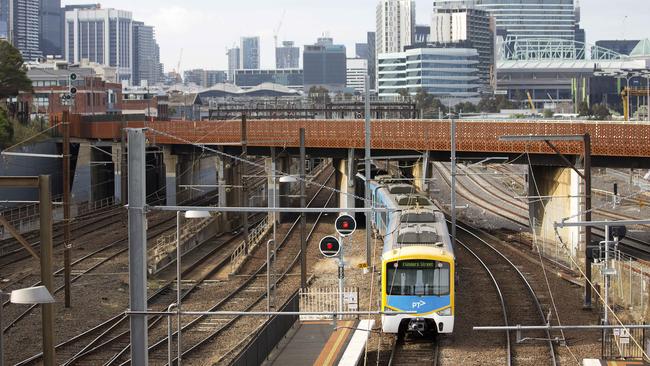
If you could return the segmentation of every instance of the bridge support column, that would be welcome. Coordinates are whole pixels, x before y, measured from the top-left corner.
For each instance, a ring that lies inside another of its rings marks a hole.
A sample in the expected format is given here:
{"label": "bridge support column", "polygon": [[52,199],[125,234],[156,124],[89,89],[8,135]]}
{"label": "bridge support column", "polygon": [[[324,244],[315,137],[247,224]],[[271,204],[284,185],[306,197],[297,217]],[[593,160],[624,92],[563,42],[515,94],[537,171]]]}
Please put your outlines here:
{"label": "bridge support column", "polygon": [[177,180],[178,184],[177,199],[180,202],[190,200],[200,195],[193,186],[198,183],[195,181],[196,172],[199,168],[199,164],[194,159],[193,154],[182,154],[178,156],[178,173]]}
{"label": "bridge support column", "polygon": [[[584,186],[581,178],[573,169],[553,167],[535,166],[529,169],[528,181],[529,185],[529,213],[531,225],[534,231],[537,247],[547,255],[553,257],[564,262],[570,262],[565,258],[569,255],[580,258],[584,258],[584,229],[575,227],[555,229],[554,224],[565,218],[571,218],[568,222],[583,220],[583,215],[580,215],[584,194]],[[566,252],[558,238],[558,234],[563,242],[568,246],[570,253]]]}
{"label": "bridge support column", "polygon": [[171,147],[165,146],[163,153],[163,159],[165,167],[166,203],[166,204],[170,206],[177,205],[177,197],[178,183],[177,174],[178,156],[172,154]]}
{"label": "bridge support column", "polygon": [[357,161],[355,157],[355,149],[349,149],[347,159],[338,160],[336,165],[337,171],[337,187],[340,191],[339,196],[339,207],[344,208],[353,208],[357,205],[355,201],[356,187]]}
{"label": "bridge support column", "polygon": [[92,156],[90,143],[85,141],[80,143],[73,180],[73,185],[71,190],[73,203],[91,202],[93,198],[92,195],[92,183],[91,160]]}
{"label": "bridge support column", "polygon": [[122,148],[120,143],[112,143],[112,159],[114,171],[114,198],[115,202],[122,202],[123,195],[122,194],[122,167],[123,169],[122,163],[123,155]]}
{"label": "bridge support column", "polygon": [[[278,183],[278,207],[291,207],[294,205],[294,201],[291,195],[294,194],[295,190],[300,185],[297,183]],[[276,162],[276,170],[285,174],[292,175],[292,160],[290,156],[286,155],[281,155]],[[286,222],[297,216],[294,214],[280,213],[276,218],[281,222]]]}
{"label": "bridge support column", "polygon": [[429,157],[428,151],[423,157],[423,159],[415,163],[412,169],[412,173],[414,178],[414,184],[418,190],[423,191],[429,191],[429,181],[432,177],[432,170],[430,166]]}
{"label": "bridge support column", "polygon": [[[279,207],[280,201],[280,192],[279,185],[278,181],[279,177],[277,174],[277,166],[276,162],[274,158],[275,156],[274,151],[272,154],[272,158],[265,158],[266,172],[267,176],[268,174],[267,183],[268,204],[271,208],[274,204],[276,208]],[[273,179],[272,171],[276,171],[275,179]],[[278,217],[278,214],[273,217]]]}

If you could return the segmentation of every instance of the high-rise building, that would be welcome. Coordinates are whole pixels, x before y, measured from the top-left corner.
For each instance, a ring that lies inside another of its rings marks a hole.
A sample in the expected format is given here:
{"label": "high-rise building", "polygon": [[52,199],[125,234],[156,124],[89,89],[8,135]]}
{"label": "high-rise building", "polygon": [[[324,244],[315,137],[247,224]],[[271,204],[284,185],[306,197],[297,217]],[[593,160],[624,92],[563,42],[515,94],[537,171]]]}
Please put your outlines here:
{"label": "high-rise building", "polygon": [[68,62],[77,63],[84,59],[106,66],[116,67],[119,80],[131,80],[133,63],[133,35],[132,16],[131,12],[113,9],[104,9],[82,10],[76,9],[66,12],[65,39],[65,55]]}
{"label": "high-rise building", "polygon": [[312,87],[316,86],[323,87],[332,92],[342,90],[345,88],[347,80],[346,58],[346,49],[344,45],[334,45],[332,38],[319,38],[315,45],[305,45],[303,55],[304,77],[304,90],[307,91]]}
{"label": "high-rise building", "polygon": [[346,87],[352,89],[357,93],[363,94],[365,91],[365,79],[368,72],[368,60],[361,58],[353,58],[347,59],[346,72]]}
{"label": "high-rise building", "polygon": [[442,44],[463,43],[463,46],[476,49],[479,55],[479,75],[484,86],[494,85],[493,79],[495,63],[495,55],[494,20],[487,11],[469,7],[459,6],[457,7],[434,7],[432,18],[430,41],[434,43]]}
{"label": "high-rise building", "polygon": [[0,39],[7,40],[9,39],[9,0],[0,0]]}
{"label": "high-rise building", "polygon": [[282,47],[276,47],[276,69],[295,69],[299,68],[300,48],[295,46],[295,43],[292,41],[283,41]]}
{"label": "high-rise building", "polygon": [[[428,47],[408,49],[403,52],[378,55],[378,91],[379,97],[398,97],[405,91],[414,96],[421,89],[438,98],[449,99],[450,105],[461,101],[478,99],[480,82],[478,75],[478,53],[475,49],[469,48]],[[408,70],[403,66],[410,61]]]}
{"label": "high-rise building", "polygon": [[0,26],[3,28],[0,31],[0,37],[11,41],[14,46],[21,52],[24,60],[29,61],[37,60],[43,55],[40,49],[41,15],[41,0],[0,0]]}
{"label": "high-rise building", "polygon": [[370,86],[371,90],[376,90],[376,61],[377,63],[376,54],[376,32],[368,32],[367,34],[368,52],[369,50],[368,61],[368,72],[370,80]]}
{"label": "high-rise building", "polygon": [[201,87],[205,88],[209,88],[217,84],[225,83],[227,79],[227,75],[226,71],[214,70],[194,69],[185,71],[183,79],[185,84],[195,84]]}
{"label": "high-rise building", "polygon": [[240,47],[240,55],[241,69],[260,69],[260,37],[242,37]]}
{"label": "high-rise building", "polygon": [[227,53],[228,61],[228,79],[230,82],[234,82],[235,71],[242,68],[241,67],[240,52],[240,48],[236,47],[234,48],[228,49]]}
{"label": "high-rise building", "polygon": [[40,17],[41,21],[40,28],[40,49],[44,56],[52,55],[53,56],[63,56],[63,36],[61,4],[61,0],[40,0]]}
{"label": "high-rise building", "polygon": [[65,31],[66,21],[65,16],[68,11],[79,10],[93,10],[101,8],[101,4],[78,4],[74,5],[66,5],[60,8],[60,31],[61,53],[62,59],[66,59],[65,50]]}
{"label": "high-rise building", "polygon": [[575,40],[575,26],[578,16],[573,0],[527,0],[523,1],[501,0],[434,0],[434,8],[450,5],[455,6],[473,6],[490,12],[496,18],[497,34],[504,36],[507,40],[526,39],[560,39],[570,41]]}
{"label": "high-rise building", "polygon": [[412,45],[415,40],[415,1],[411,0],[380,0],[377,6],[376,15],[376,43],[377,55],[388,53],[402,52],[406,46]]}
{"label": "high-rise building", "polygon": [[369,55],[368,43],[356,43],[355,46],[355,54],[356,58],[359,58],[367,60],[369,59]]}
{"label": "high-rise building", "polygon": [[415,28],[415,39],[414,44],[420,46],[426,45],[430,40],[431,27],[427,25],[416,25]]}
{"label": "high-rise building", "polygon": [[155,32],[153,26],[148,26],[141,22],[133,21],[133,77],[132,79],[133,85],[143,85],[143,81],[146,81],[147,85],[154,85],[161,81],[160,69],[159,48],[155,38]]}

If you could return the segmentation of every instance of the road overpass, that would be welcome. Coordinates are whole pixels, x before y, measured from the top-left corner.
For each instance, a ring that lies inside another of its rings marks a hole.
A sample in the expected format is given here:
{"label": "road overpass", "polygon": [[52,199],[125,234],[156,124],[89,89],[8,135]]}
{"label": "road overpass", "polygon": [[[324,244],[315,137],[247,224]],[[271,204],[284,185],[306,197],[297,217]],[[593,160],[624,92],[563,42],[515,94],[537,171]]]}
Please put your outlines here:
{"label": "road overpass", "polygon": [[[306,128],[306,146],[309,153],[322,156],[341,157],[348,156],[347,149],[364,149],[364,120],[251,120],[244,123],[240,120],[226,121],[120,121],[117,115],[114,120],[90,122],[87,117],[74,115],[70,118],[72,137],[94,141],[120,141],[123,128],[149,127],[148,140],[154,144],[177,146],[200,144],[218,146],[237,152],[245,140],[250,153],[267,155],[269,146],[291,150],[299,148],[299,128]],[[593,167],[650,168],[650,124],[592,121],[558,121],[536,120],[529,121],[463,120],[457,122],[457,144],[459,155],[467,157],[504,156],[514,159],[522,154],[530,154],[534,164],[547,165],[563,165],[552,150],[542,142],[508,142],[498,140],[503,135],[566,135],[591,134]],[[394,155],[398,152],[430,152],[432,160],[449,160],[451,143],[449,120],[380,120],[372,122],[372,148],[377,155]],[[556,142],[558,149],[575,160],[583,153],[582,142]],[[53,121],[62,121],[63,116],[54,116]]]}

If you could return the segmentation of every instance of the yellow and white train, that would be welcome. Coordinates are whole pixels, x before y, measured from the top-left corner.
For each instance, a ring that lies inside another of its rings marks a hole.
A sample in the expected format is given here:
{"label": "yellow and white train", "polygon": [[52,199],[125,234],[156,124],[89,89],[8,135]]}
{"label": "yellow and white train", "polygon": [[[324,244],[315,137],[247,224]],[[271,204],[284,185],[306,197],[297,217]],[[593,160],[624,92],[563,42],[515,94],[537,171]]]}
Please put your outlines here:
{"label": "yellow and white train", "polygon": [[381,306],[383,311],[404,312],[415,312],[411,314],[382,315],[382,332],[402,334],[409,332],[452,333],[454,326],[454,297],[455,257],[444,214],[437,209],[429,198],[416,193],[414,186],[393,181],[387,176],[379,176],[371,182],[373,205],[393,209],[390,213],[376,213],[373,219],[373,226],[384,239],[381,273]]}

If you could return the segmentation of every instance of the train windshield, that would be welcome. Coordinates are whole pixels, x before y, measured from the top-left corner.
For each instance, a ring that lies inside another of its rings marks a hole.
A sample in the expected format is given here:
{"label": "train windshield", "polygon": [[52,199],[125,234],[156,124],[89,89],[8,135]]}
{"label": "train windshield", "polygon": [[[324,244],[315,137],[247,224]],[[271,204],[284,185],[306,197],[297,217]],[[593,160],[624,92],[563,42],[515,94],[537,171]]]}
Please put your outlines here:
{"label": "train windshield", "polygon": [[386,278],[386,294],[392,296],[445,296],[450,294],[450,267],[449,263],[437,261],[425,260],[407,260],[388,263],[386,269],[387,273]]}

